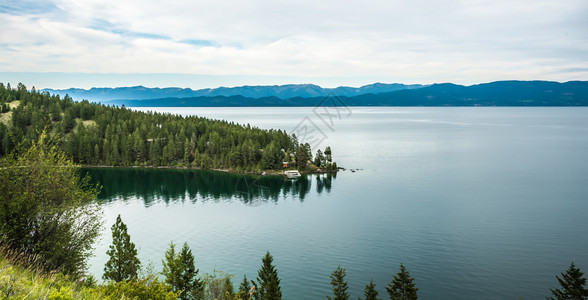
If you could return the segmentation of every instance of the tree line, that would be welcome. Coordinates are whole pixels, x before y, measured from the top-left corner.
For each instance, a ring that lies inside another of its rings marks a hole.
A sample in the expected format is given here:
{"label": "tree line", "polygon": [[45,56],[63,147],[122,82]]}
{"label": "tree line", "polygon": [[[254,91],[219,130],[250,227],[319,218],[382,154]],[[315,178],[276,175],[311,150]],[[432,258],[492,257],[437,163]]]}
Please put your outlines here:
{"label": "tree line", "polygon": [[[207,299],[240,300],[254,299],[259,300],[277,300],[282,299],[280,280],[277,269],[273,262],[273,257],[268,250],[263,258],[256,280],[248,280],[245,274],[236,293],[230,275],[212,276],[208,275],[203,278],[198,277],[199,270],[195,266],[195,259],[187,243],[184,244],[180,251],[176,251],[176,245],[171,241],[162,261],[163,267],[161,274],[165,277],[164,281],[168,286],[168,290],[163,290],[164,294],[171,290],[179,299]],[[103,279],[113,281],[120,285],[138,280],[141,263],[137,256],[137,250],[128,233],[126,225],[118,214],[116,221],[112,226],[112,242],[107,253],[109,259],[105,265]],[[408,300],[417,299],[417,288],[405,266],[400,263],[400,269],[386,289],[391,299],[404,299]],[[346,273],[345,269],[339,266],[330,276],[333,289],[333,297],[327,295],[327,299],[338,300],[349,300],[348,285],[345,279]],[[366,300],[374,300],[379,299],[372,279],[366,286],[364,293]]]}
{"label": "tree line", "polygon": [[323,170],[332,171],[338,169],[332,158],[331,149],[318,150],[314,158],[309,143],[299,143],[297,137],[282,130],[266,130],[246,125],[194,116],[183,116],[166,113],[133,111],[125,107],[109,106],[85,101],[75,102],[68,96],[51,95],[46,92],[40,92],[33,88],[29,91],[21,82],[16,88],[0,83],[0,109],[4,122],[0,122],[0,156],[10,154],[19,144],[28,145],[37,140],[42,131],[47,131],[50,135],[60,137],[60,148],[76,163],[87,165],[130,166],[171,166],[210,169],[227,169],[237,172],[260,172],[264,170],[282,170],[285,162],[301,170]]}
{"label": "tree line", "polygon": [[[268,250],[263,258],[256,280],[248,280],[245,274],[236,294],[233,286],[230,275],[197,277],[199,271],[195,266],[195,258],[186,242],[179,252],[175,250],[175,244],[171,242],[162,261],[164,281],[179,299],[184,299],[261,300],[278,300],[282,299],[280,280],[277,269],[273,262],[273,257]],[[112,228],[112,244],[107,252],[110,258],[104,268],[104,279],[117,282],[130,281],[136,281],[140,264],[135,245],[131,241],[126,227],[119,214],[116,221]],[[579,300],[588,299],[588,289],[586,289],[586,279],[580,269],[572,263],[568,269],[556,278],[562,288],[550,289],[553,297],[546,297],[550,300],[556,300],[568,299]],[[394,275],[392,280],[385,288],[390,300],[418,300],[418,290],[413,277],[401,262],[399,272]],[[346,270],[339,265],[330,276],[332,288],[332,295],[325,296],[330,300],[346,300],[351,299],[346,278]],[[363,291],[364,298],[359,297],[359,300],[381,300],[372,278]]]}

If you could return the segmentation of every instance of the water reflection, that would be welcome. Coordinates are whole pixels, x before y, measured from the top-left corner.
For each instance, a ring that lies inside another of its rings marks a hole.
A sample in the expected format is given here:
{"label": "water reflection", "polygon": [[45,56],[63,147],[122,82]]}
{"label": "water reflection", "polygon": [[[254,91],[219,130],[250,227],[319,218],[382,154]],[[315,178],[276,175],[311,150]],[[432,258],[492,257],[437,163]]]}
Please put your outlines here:
{"label": "water reflection", "polygon": [[336,178],[336,174],[310,175],[291,180],[281,176],[250,176],[203,170],[144,169],[138,168],[85,168],[81,171],[91,176],[91,182],[100,184],[102,189],[98,199],[107,202],[120,199],[141,198],[147,207],[156,201],[173,202],[182,201],[230,201],[235,198],[249,205],[261,204],[269,201],[276,202],[283,196],[291,195],[302,202],[311,190],[314,179],[317,193],[330,192],[332,185],[332,181]]}

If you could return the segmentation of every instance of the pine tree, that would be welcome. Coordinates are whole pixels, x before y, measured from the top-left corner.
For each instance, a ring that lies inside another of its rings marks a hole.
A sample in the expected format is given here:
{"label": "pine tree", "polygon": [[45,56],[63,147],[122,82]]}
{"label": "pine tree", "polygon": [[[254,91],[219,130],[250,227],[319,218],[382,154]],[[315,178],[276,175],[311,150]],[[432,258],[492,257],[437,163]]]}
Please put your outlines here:
{"label": "pine tree", "polygon": [[223,296],[223,300],[233,300],[235,296],[233,282],[232,284],[231,277],[232,276],[227,276],[224,281],[223,288],[223,292],[224,292]]}
{"label": "pine tree", "polygon": [[588,299],[588,291],[585,287],[586,283],[586,278],[583,277],[583,271],[582,273],[578,267],[577,269],[572,261],[570,266],[566,272],[561,274],[562,278],[556,275],[556,279],[557,279],[562,288],[563,289],[550,289],[552,293],[555,297],[549,297],[548,299],[558,300],[563,299],[568,299],[579,300]]}
{"label": "pine tree", "polygon": [[373,279],[371,279],[369,284],[366,285],[364,291],[365,300],[381,300],[381,298],[378,298],[378,293],[375,289],[375,285],[373,281]]}
{"label": "pine tree", "polygon": [[324,151],[325,158],[327,163],[331,163],[332,161],[332,151],[330,147],[331,146],[327,146]]}
{"label": "pine tree", "polygon": [[247,278],[246,275],[244,275],[243,280],[240,285],[239,288],[238,292],[244,292],[241,294],[245,295],[247,295],[250,293],[251,287],[250,283]]}
{"label": "pine tree", "polygon": [[348,292],[347,293],[348,285],[345,279],[346,273],[345,269],[341,268],[339,265],[336,270],[330,275],[331,283],[333,287],[333,291],[334,297],[332,298],[327,296],[328,299],[339,300],[347,300],[350,296]]}
{"label": "pine tree", "polygon": [[325,167],[326,165],[326,159],[323,153],[320,149],[318,149],[315,156],[315,160],[314,162],[317,167]]}
{"label": "pine tree", "polygon": [[61,114],[61,109],[58,103],[59,102],[55,102],[51,105],[50,110],[51,120],[55,122],[57,122],[61,120],[62,119]]}
{"label": "pine tree", "polygon": [[175,253],[175,246],[172,241],[169,247],[165,254],[165,259],[163,262],[163,270],[162,274],[166,277],[165,282],[171,286],[174,292],[181,292],[180,299],[198,299],[202,298],[203,292],[203,283],[196,277],[199,271],[195,266],[194,256],[186,242],[179,253]]}
{"label": "pine tree", "polygon": [[333,161],[332,163],[332,151],[330,147],[331,146],[327,146],[324,151],[325,161],[325,163],[323,167],[324,168],[328,171],[331,171],[336,169],[336,165]]}
{"label": "pine tree", "polygon": [[391,300],[409,300],[418,299],[417,294],[418,288],[415,287],[415,283],[413,283],[414,278],[411,278],[409,273],[406,269],[402,263],[400,265],[400,272],[397,273],[392,281],[386,288]]}
{"label": "pine tree", "polygon": [[277,300],[281,299],[282,295],[280,285],[280,280],[278,276],[278,272],[273,264],[273,258],[268,251],[262,259],[262,264],[261,268],[258,272],[257,283],[253,283],[256,287],[255,294],[255,299],[260,300]]}
{"label": "pine tree", "polygon": [[180,282],[186,286],[186,293],[188,297],[193,297],[190,299],[200,299],[202,296],[204,286],[200,280],[196,277],[199,271],[199,270],[195,268],[195,262],[194,257],[191,250],[185,242],[179,255],[179,260],[183,268],[183,269],[180,275]]}
{"label": "pine tree", "polygon": [[68,133],[75,127],[76,123],[75,116],[73,110],[69,109],[65,112],[62,122],[63,124],[64,133]]}
{"label": "pine tree", "polygon": [[180,268],[179,263],[177,259],[178,254],[175,250],[175,245],[172,240],[169,246],[164,255],[165,259],[162,261],[163,269],[162,273],[165,277],[165,282],[173,287],[174,292],[178,291],[176,283],[178,281],[179,269]]}
{"label": "pine tree", "polygon": [[306,169],[307,164],[308,160],[311,160],[312,158],[307,151],[307,147],[303,144],[300,144],[297,149],[296,154],[296,162],[298,170],[302,170]]}
{"label": "pine tree", "polygon": [[112,235],[113,241],[107,252],[110,258],[105,265],[103,279],[118,282],[125,280],[129,280],[137,277],[137,273],[140,268],[140,261],[137,257],[137,251],[135,247],[135,244],[130,241],[130,236],[127,232],[127,226],[123,223],[119,214],[115,223],[112,227]]}
{"label": "pine tree", "polygon": [[95,143],[94,148],[92,160],[92,164],[98,165],[99,163],[99,159],[101,155],[100,153],[100,149],[97,143],[96,145]]}

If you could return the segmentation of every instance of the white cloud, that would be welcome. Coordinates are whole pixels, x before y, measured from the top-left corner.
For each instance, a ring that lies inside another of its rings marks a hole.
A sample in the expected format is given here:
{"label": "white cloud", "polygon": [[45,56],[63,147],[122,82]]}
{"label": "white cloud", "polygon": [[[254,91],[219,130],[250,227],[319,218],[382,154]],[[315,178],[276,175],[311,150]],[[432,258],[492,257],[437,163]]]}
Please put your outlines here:
{"label": "white cloud", "polygon": [[549,1],[545,0],[477,1],[354,1],[338,2],[253,0],[245,2],[222,1],[54,0],[53,6],[41,1],[28,0],[28,4],[56,8],[41,14],[42,9],[29,9],[16,14],[17,8],[0,10],[0,23],[4,24],[0,36],[0,71],[111,73],[174,73],[224,75],[293,76],[301,78],[378,78],[382,81],[418,82],[425,83],[449,81],[467,83],[504,79],[545,79],[562,81],[574,79],[588,80],[588,22],[585,17],[588,7],[585,1]]}

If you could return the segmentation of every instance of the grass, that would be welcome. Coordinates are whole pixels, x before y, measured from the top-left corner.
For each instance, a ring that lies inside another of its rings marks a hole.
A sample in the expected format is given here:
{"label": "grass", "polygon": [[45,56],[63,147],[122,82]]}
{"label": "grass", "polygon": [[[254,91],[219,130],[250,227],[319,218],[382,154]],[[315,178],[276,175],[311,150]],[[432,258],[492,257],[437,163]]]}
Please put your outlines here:
{"label": "grass", "polygon": [[5,124],[7,127],[10,123],[11,124],[12,115],[12,111],[8,111],[10,112],[2,113],[0,115],[0,122]]}
{"label": "grass", "polygon": [[54,273],[46,274],[33,267],[24,267],[22,265],[34,263],[34,259],[27,259],[10,251],[0,249],[0,299],[103,299],[102,294],[95,288],[86,286],[81,282],[74,281],[67,277],[59,273]]}
{"label": "grass", "polygon": [[82,121],[82,122],[85,127],[96,126],[97,126],[97,125],[96,121],[92,120],[84,120],[86,121]]}
{"label": "grass", "polygon": [[16,100],[9,103],[8,103],[11,110],[9,112],[0,114],[0,122],[3,123],[8,126],[10,123],[11,125],[12,114],[12,110],[20,105],[20,101]]}
{"label": "grass", "polygon": [[58,272],[46,273],[35,267],[38,261],[34,258],[27,257],[6,249],[0,245],[0,300],[9,299],[39,299],[54,300],[87,299],[92,300],[149,299],[174,300],[178,298],[180,294],[172,292],[172,288],[152,274],[148,274],[141,278],[126,281],[116,282],[111,281],[104,284],[97,284],[93,278],[87,278],[86,282],[79,280],[75,280]]}
{"label": "grass", "polygon": [[9,105],[11,110],[19,106],[20,105],[20,101],[19,100],[15,100],[9,103]]}

